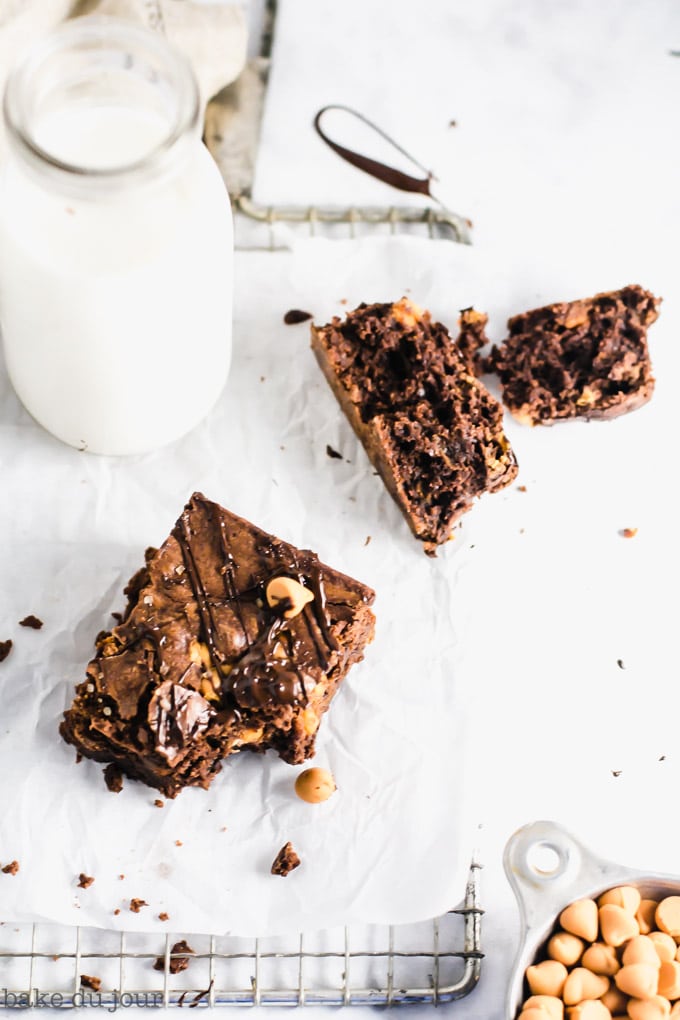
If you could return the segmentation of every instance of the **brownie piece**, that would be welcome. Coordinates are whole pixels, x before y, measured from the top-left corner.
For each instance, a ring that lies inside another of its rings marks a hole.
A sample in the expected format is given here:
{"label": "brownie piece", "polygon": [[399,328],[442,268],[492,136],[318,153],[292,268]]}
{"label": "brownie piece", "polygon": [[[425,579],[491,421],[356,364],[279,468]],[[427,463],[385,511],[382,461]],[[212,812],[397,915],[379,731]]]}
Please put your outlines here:
{"label": "brownie piece", "polygon": [[661,300],[636,284],[617,291],[598,294],[591,298],[554,304],[512,317],[508,322],[509,336],[499,347],[494,347],[485,366],[499,375],[505,404],[517,420],[525,424],[549,424],[566,418],[609,419],[636,409],[646,403],[652,395],[654,384],[647,342],[647,328],[657,319]]}
{"label": "brownie piece", "polygon": [[464,355],[443,326],[405,298],[394,304],[362,304],[342,320],[337,317],[321,328],[312,325],[312,349],[341,406],[416,537],[422,541],[426,552],[433,555],[437,546],[451,537],[454,524],[481,493],[497,491],[511,482],[517,474],[517,462],[502,429],[502,407],[478,381],[468,365],[468,345],[463,344]]}
{"label": "brownie piece", "polygon": [[[170,951],[168,962],[168,969],[170,974],[175,975],[186,970],[190,963],[190,956],[194,955],[194,951],[185,940],[181,940],[173,945]],[[158,971],[165,971],[165,956],[159,956],[154,963],[154,969]]]}
{"label": "brownie piece", "polygon": [[302,863],[291,842],[287,842],[279,851],[271,866],[271,874],[283,877],[285,877],[298,867]]}
{"label": "brownie piece", "polygon": [[[126,589],[129,602],[122,622],[97,638],[97,652],[61,725],[62,736],[82,753],[174,797],[185,785],[208,787],[220,769],[223,757],[246,748],[260,752],[273,747],[286,762],[301,763],[314,753],[315,736],[322,716],[351,665],[362,659],[364,648],[374,635],[373,590],[321,563],[313,552],[295,549],[196,493],[185,507],[170,536],[158,550],[146,550],[146,566],[136,574]],[[300,595],[297,606],[286,593],[291,586]]]}

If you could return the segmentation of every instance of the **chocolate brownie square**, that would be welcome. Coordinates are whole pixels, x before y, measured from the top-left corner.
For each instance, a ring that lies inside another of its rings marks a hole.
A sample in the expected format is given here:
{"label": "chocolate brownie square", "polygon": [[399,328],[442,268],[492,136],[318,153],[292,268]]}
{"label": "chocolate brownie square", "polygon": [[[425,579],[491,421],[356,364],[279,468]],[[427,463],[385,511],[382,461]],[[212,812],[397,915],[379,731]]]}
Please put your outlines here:
{"label": "chocolate brownie square", "polygon": [[452,536],[453,527],[480,494],[497,491],[512,482],[518,470],[515,457],[503,430],[501,405],[475,377],[469,364],[486,320],[479,312],[460,321],[464,339],[459,348],[443,325],[432,321],[430,315],[405,298],[393,304],[362,304],[343,319],[336,317],[325,327],[312,326],[312,347],[325,376],[371,460],[404,515],[412,531],[429,555]]}
{"label": "chocolate brownie square", "polygon": [[186,506],[169,537],[158,550],[147,550],[146,563],[127,586],[128,604],[122,622],[97,638],[97,652],[60,727],[61,735],[84,756],[100,761],[173,797],[186,785],[208,787],[220,769],[222,758],[245,748],[260,752],[273,747],[286,762],[301,763],[312,755],[319,723],[350,666],[361,660],[374,631],[373,590],[322,563],[313,552],[293,547],[196,493]]}
{"label": "chocolate brownie square", "polygon": [[516,419],[526,425],[549,424],[566,419],[610,419],[636,409],[652,397],[654,383],[647,340],[647,329],[658,317],[661,299],[637,285],[631,285],[616,291],[597,294],[591,298],[554,304],[514,316],[508,321],[509,335],[499,347],[494,347],[486,363],[487,370],[498,372],[502,387],[503,401]]}

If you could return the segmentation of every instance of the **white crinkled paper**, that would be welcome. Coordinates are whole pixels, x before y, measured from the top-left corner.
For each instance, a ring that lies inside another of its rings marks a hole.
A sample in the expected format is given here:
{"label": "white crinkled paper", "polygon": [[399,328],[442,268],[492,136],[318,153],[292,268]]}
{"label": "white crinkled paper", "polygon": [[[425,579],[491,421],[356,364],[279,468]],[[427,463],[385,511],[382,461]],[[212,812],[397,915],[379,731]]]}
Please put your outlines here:
{"label": "white crinkled paper", "polygon": [[[672,514],[660,465],[673,398],[668,382],[676,356],[664,315],[652,335],[660,386],[650,406],[616,422],[531,430],[507,422],[520,463],[519,484],[479,502],[447,547],[433,561],[422,553],[347,424],[309,349],[308,325],[284,326],[288,308],[308,309],[320,322],[361,302],[409,296],[454,328],[458,309],[472,304],[491,311],[491,335],[500,340],[508,313],[634,281],[663,292],[667,282],[643,264],[602,267],[580,260],[569,278],[546,263],[524,265],[444,242],[384,239],[358,243],[313,241],[290,253],[239,253],[236,261],[234,366],[222,400],[203,425],[171,448],[136,459],[109,459],[76,452],[46,435],[19,406],[3,373],[0,382],[1,545],[0,640],[11,637],[15,647],[0,668],[0,863],[20,860],[18,876],[0,876],[0,916],[142,930],[161,928],[157,913],[168,912],[173,930],[265,935],[351,922],[403,922],[433,916],[460,901],[478,823],[500,818],[521,825],[548,797],[552,815],[577,825],[590,817],[577,793],[605,783],[620,756],[664,746],[679,704],[663,673],[673,646],[672,612],[655,585],[658,558],[666,555]],[[352,670],[321,726],[316,763],[332,768],[339,790],[326,804],[311,807],[295,799],[292,782],[299,771],[273,755],[231,757],[209,791],[187,790],[158,810],[154,790],[128,780],[118,796],[106,791],[99,763],[77,764],[56,729],[91,654],[95,636],[123,606],[122,587],[143,560],[143,549],[164,539],[194,489],[376,588],[377,635],[362,664]],[[285,880],[268,874],[276,851],[291,839],[304,864]],[[648,694],[666,699],[651,728],[641,726],[634,692],[643,683]],[[45,620],[41,632],[16,626],[30,612]],[[559,754],[576,740],[578,751],[563,770]],[[96,878],[89,890],[76,888],[80,871]],[[137,916],[127,909],[132,896],[148,902]],[[617,533],[626,525],[640,528],[628,544]],[[601,726],[601,718],[619,711],[617,726]],[[326,444],[343,453],[343,460],[328,458]]]}

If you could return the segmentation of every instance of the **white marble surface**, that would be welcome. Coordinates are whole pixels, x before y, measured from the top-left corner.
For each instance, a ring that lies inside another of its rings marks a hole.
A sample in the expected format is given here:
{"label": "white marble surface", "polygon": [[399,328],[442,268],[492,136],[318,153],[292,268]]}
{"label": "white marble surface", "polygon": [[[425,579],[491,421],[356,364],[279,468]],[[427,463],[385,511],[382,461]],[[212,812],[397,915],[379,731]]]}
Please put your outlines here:
{"label": "white marble surface", "polygon": [[[337,160],[310,131],[311,115],[326,102],[348,102],[367,112],[439,174],[439,192],[475,222],[474,243],[492,264],[507,261],[522,284],[521,301],[546,292],[563,278],[571,286],[602,268],[603,287],[628,281],[617,276],[629,269],[664,296],[663,326],[655,356],[658,369],[676,367],[670,350],[680,329],[678,235],[680,224],[680,60],[668,52],[680,48],[680,9],[669,0],[599,0],[455,3],[385,5],[357,0],[281,0],[271,95],[257,180],[257,197],[264,200],[393,201],[395,197]],[[443,1009],[461,1020],[505,1020],[503,997],[518,937],[518,914],[499,863],[503,845],[527,805],[546,816],[555,814],[554,782],[563,793],[570,788],[570,760],[576,763],[580,786],[564,821],[578,821],[581,837],[611,855],[614,842],[622,860],[652,868],[672,865],[672,847],[655,845],[655,832],[666,833],[679,776],[673,717],[678,664],[667,661],[667,694],[652,706],[642,697],[648,682],[663,673],[664,663],[654,660],[654,678],[644,672],[605,675],[612,686],[612,719],[592,719],[584,707],[585,731],[576,727],[572,744],[555,747],[548,730],[516,749],[532,792],[506,786],[500,749],[513,751],[507,732],[523,705],[515,689],[506,686],[495,692],[498,708],[484,727],[479,784],[497,797],[482,831],[485,965],[480,985],[469,998]],[[622,527],[643,511],[672,531],[675,503],[672,484],[665,482],[674,453],[667,436],[631,453],[631,470],[640,471],[643,483],[622,507]],[[630,594],[631,610],[652,604],[660,637],[672,636],[677,596],[667,575],[678,562],[674,549],[663,550],[657,536],[648,536],[638,553],[646,587]],[[602,727],[619,724],[624,699],[626,739],[618,761],[609,761],[598,742]],[[543,693],[534,677],[533,693],[545,701],[529,710],[544,718],[564,711],[560,693],[547,683]],[[560,563],[587,569],[592,562],[568,534],[558,550]],[[643,760],[639,735],[657,731],[663,762]],[[672,403],[674,377],[660,377],[659,394]],[[593,514],[603,528],[608,526],[595,505],[572,508],[575,514]],[[621,481],[602,467],[601,481],[615,487]],[[619,435],[632,435],[635,415],[619,427]],[[408,1016],[425,1017],[430,1007],[411,1007]],[[599,769],[589,783],[584,759]],[[636,654],[633,628],[623,644]],[[529,612],[515,608],[516,619],[529,623]],[[620,450],[618,463],[625,476],[628,458]],[[597,578],[588,605],[597,606]],[[531,512],[539,516],[544,510],[538,497]],[[569,721],[576,725],[580,716],[573,705]],[[319,1020],[324,1011],[311,1009],[307,1015]],[[567,439],[554,435],[563,452]]]}

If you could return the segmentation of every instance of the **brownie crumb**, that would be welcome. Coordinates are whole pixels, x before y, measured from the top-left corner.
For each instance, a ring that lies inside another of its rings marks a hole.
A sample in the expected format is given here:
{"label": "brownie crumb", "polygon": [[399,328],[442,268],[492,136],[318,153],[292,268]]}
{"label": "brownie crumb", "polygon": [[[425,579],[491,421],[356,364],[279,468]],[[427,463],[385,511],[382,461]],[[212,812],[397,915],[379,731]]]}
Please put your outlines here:
{"label": "brownie crumb", "polygon": [[343,455],[328,444],[327,443],[326,450],[327,456],[332,459],[342,459]]}
{"label": "brownie crumb", "polygon": [[175,844],[173,844],[177,847],[179,847],[183,846],[183,844],[181,840],[175,840]]}
{"label": "brownie crumb", "polygon": [[371,536],[369,535],[368,534],[364,543],[364,546],[368,546],[370,544],[371,540]]}
{"label": "brownie crumb", "polygon": [[288,325],[301,323],[312,319],[312,314],[306,311],[298,309],[291,309],[284,314],[284,323]]}
{"label": "brownie crumb", "polygon": [[113,912],[113,916],[117,916],[121,913],[120,908],[116,908]]}
{"label": "brownie crumb", "polygon": [[19,625],[23,627],[37,630],[41,629],[43,625],[43,621],[34,615],[30,614],[20,621]]}
{"label": "brownie crumb", "polygon": [[659,762],[662,762],[666,760],[666,755],[664,754],[665,755],[661,755],[658,759]]}
{"label": "brownie crumb", "polygon": [[518,484],[517,489],[519,492],[526,493],[527,489],[526,485],[519,485]]}
{"label": "brownie crumb", "polygon": [[119,793],[123,788],[123,775],[122,771],[118,765],[114,763],[110,763],[104,770],[104,776],[106,785],[110,792]]}
{"label": "brownie crumb", "polygon": [[611,772],[612,776],[616,778],[620,776],[622,774],[622,770],[611,770]]}
{"label": "brownie crumb", "polygon": [[6,865],[1,868],[2,873],[14,876],[19,872],[20,866],[18,861],[15,860],[10,863]]}
{"label": "brownie crumb", "polygon": [[301,861],[294,849],[291,842],[287,842],[279,851],[271,866],[271,874],[284,877],[300,865]]}
{"label": "brownie crumb", "polygon": [[123,874],[119,874],[118,878],[120,879],[118,880],[123,880],[125,879],[125,875]]}
{"label": "brownie crumb", "polygon": [[131,912],[138,913],[140,912],[141,908],[148,905],[147,901],[137,898],[131,899],[129,908]]}
{"label": "brownie crumb", "polygon": [[169,920],[169,916],[167,912],[162,912],[158,914],[158,919],[163,922],[167,922]]}
{"label": "brownie crumb", "polygon": [[619,534],[623,537],[628,539],[633,537],[637,534],[638,528],[624,528],[619,531]]}
{"label": "brownie crumb", "polygon": [[86,889],[90,887],[93,883],[95,881],[94,877],[87,875],[81,872],[79,876],[78,886],[79,888]]}
{"label": "brownie crumb", "polygon": [[100,990],[102,981],[99,977],[82,974],[80,977],[80,981],[81,987],[87,988],[97,992]]}
{"label": "brownie crumb", "polygon": [[11,639],[9,639],[4,641],[0,641],[0,662],[4,661],[7,657],[12,649],[13,643]]}
{"label": "brownie crumb", "polygon": [[[190,955],[194,954],[193,950],[184,939],[172,945],[168,962],[168,969],[171,974],[175,975],[187,969],[190,962]],[[165,956],[159,956],[155,961],[153,966],[155,970],[160,971],[165,970]]]}
{"label": "brownie crumb", "polygon": [[163,808],[164,806],[164,802],[160,799],[155,799],[154,801],[154,805],[158,808]]}
{"label": "brownie crumb", "polygon": [[623,660],[621,659],[617,659],[617,665],[622,671],[626,668]]}

